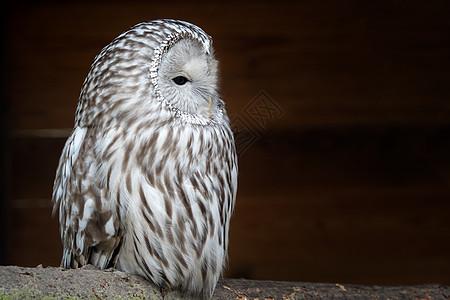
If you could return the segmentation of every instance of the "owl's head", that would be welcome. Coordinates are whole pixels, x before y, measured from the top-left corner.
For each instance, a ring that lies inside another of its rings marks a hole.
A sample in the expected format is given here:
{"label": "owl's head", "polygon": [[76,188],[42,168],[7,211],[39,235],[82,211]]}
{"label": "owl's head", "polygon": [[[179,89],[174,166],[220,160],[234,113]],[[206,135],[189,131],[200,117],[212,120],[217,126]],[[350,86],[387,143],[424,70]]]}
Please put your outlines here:
{"label": "owl's head", "polygon": [[154,112],[158,107],[163,110],[158,116],[162,118],[171,116],[185,122],[205,125],[226,119],[223,102],[218,96],[218,64],[214,56],[211,37],[198,27],[187,22],[164,19],[141,23],[120,35],[101,51],[94,61],[83,85],[77,110],[76,125],[93,125],[116,122],[150,119],[155,116]]}
{"label": "owl's head", "polygon": [[179,40],[169,47],[167,51],[161,57],[158,70],[154,81],[159,92],[159,96],[170,105],[184,113],[210,118],[216,109],[219,99],[217,91],[217,62],[214,58],[212,52],[207,51],[199,41],[191,38],[185,38]]}

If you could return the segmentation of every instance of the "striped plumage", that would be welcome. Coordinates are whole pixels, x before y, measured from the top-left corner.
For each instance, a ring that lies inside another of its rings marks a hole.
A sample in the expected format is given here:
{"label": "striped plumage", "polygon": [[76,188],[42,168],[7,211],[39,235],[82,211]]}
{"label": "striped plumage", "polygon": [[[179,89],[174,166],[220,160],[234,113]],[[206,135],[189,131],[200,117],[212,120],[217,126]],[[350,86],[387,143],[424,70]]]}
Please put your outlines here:
{"label": "striped plumage", "polygon": [[75,268],[90,263],[101,268],[111,267],[141,275],[163,288],[180,289],[187,293],[207,298],[211,297],[226,260],[229,224],[235,201],[237,185],[237,161],[233,136],[223,102],[219,97],[217,89],[217,63],[213,56],[212,39],[198,27],[186,22],[171,20],[158,20],[139,24],[119,36],[103,49],[95,59],[83,84],[75,119],[75,127],[63,150],[56,175],[53,192],[54,210],[59,212],[60,228],[63,247],[62,268]]}

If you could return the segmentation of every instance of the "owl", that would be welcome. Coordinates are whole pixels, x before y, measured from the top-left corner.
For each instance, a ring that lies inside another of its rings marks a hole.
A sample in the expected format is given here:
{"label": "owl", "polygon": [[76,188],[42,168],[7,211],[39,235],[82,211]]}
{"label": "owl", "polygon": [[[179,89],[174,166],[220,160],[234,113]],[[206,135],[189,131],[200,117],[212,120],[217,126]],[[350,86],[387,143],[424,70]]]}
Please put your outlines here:
{"label": "owl", "polygon": [[218,94],[218,64],[214,56],[211,38],[200,28],[187,22],[167,19],[140,23],[118,36],[96,56],[82,87],[76,112],[74,128],[63,149],[54,181],[53,196],[54,211],[59,213],[60,230],[63,247],[62,268],[76,268],[90,263],[102,269],[111,267],[145,277],[162,289],[173,289],[205,299],[210,298],[226,262],[230,219],[234,207],[237,188],[237,159],[234,140],[223,101]]}

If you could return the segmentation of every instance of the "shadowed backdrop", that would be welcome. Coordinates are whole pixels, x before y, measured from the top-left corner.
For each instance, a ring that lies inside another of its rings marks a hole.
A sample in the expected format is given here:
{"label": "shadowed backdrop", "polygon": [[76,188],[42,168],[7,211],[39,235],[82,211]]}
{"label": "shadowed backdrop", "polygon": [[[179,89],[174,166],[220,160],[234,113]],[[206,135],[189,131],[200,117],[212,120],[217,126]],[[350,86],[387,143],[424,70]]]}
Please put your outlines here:
{"label": "shadowed backdrop", "polygon": [[51,217],[51,195],[54,176],[60,153],[73,124],[78,95],[83,81],[96,54],[115,37],[136,23],[157,18],[172,18],[186,20],[200,26],[213,37],[221,74],[221,91],[235,130],[240,159],[239,190],[230,233],[229,265],[225,276],[239,278],[371,284],[414,284],[432,282],[450,284],[450,58],[450,3],[443,1],[420,2],[416,1],[278,1],[222,2],[200,1],[109,2],[104,1],[70,2],[18,2],[6,6],[3,12],[2,91],[2,162],[3,170],[1,248],[1,264],[59,266],[62,250],[59,238],[57,219]]}

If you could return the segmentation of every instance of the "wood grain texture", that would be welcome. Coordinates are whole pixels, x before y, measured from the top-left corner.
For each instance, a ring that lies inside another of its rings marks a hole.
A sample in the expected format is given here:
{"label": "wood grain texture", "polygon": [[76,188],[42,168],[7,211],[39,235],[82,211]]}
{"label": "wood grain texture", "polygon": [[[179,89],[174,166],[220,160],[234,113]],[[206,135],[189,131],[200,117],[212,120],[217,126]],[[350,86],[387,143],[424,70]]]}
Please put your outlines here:
{"label": "wood grain texture", "polygon": [[[197,1],[108,3],[107,2],[22,3],[9,7],[5,20],[4,69],[8,135],[6,152],[8,239],[9,258],[2,260],[19,265],[59,265],[61,252],[56,219],[50,219],[50,198],[54,173],[64,142],[64,132],[70,132],[81,84],[95,55],[119,33],[140,21],[166,17],[188,20],[200,26],[213,37],[221,71],[221,89],[233,124],[242,134],[238,144],[240,151],[240,173],[238,198],[230,234],[230,262],[226,276],[259,279],[334,282],[366,284],[415,284],[431,282],[450,283],[450,225],[448,215],[450,208],[450,87],[450,42],[448,38],[450,5],[446,2],[386,1],[369,2],[351,1],[285,1],[215,2]],[[280,109],[271,115],[269,108]]]}
{"label": "wood grain texture", "polygon": [[450,8],[443,1],[424,6],[418,2],[391,2],[363,3],[356,1],[325,2],[318,4],[303,2],[228,2],[224,4],[193,1],[190,5],[174,5],[167,3],[80,3],[27,5],[12,9],[7,19],[6,48],[11,117],[11,128],[70,128],[81,83],[95,55],[119,33],[136,23],[155,18],[168,17],[186,19],[201,26],[214,37],[217,53],[221,63],[222,90],[231,112],[238,113],[263,88],[287,111],[284,117],[273,122],[276,127],[295,127],[328,124],[403,123],[447,123],[449,114],[447,81],[450,65],[447,58],[450,47],[447,37],[450,26],[447,16]]}

